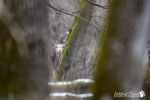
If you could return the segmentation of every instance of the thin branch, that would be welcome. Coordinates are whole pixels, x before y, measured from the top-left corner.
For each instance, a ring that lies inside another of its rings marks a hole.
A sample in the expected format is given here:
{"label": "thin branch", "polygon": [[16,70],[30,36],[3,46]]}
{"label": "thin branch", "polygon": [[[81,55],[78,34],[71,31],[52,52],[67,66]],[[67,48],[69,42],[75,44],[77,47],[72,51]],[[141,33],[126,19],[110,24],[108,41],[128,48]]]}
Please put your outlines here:
{"label": "thin branch", "polygon": [[92,2],[88,0],[84,0],[87,2],[95,6],[105,9],[109,9],[109,6],[103,6]]}
{"label": "thin branch", "polygon": [[72,12],[75,13],[82,13],[87,15],[91,17],[96,17],[105,18],[105,17],[97,15],[91,15],[87,13],[86,14],[83,10],[83,12],[78,11],[76,12]]}
{"label": "thin branch", "polygon": [[53,6],[49,3],[48,2],[48,6],[56,11],[69,15],[80,19],[81,20],[86,22],[93,27],[98,31],[99,31],[97,27],[94,25],[90,23],[88,23],[90,22],[84,19],[84,18],[74,14],[70,12],[66,11],[62,9],[57,8]]}
{"label": "thin branch", "polygon": [[[52,0],[51,0],[53,4],[57,6],[57,8],[61,9],[67,12],[71,12],[72,14],[77,13],[75,14],[79,14],[83,13],[91,17],[97,17],[104,18],[104,17],[97,15],[91,15],[83,11],[82,12],[78,11],[70,11],[65,9],[56,3]],[[82,8],[80,6],[80,0],[78,0],[78,3],[81,10]]]}
{"label": "thin branch", "polygon": [[54,4],[56,9],[56,6],[58,8],[65,11],[69,12],[70,10],[69,9],[67,10],[62,7],[52,0],[51,0],[52,3],[50,4],[52,5],[53,2],[53,6]]}

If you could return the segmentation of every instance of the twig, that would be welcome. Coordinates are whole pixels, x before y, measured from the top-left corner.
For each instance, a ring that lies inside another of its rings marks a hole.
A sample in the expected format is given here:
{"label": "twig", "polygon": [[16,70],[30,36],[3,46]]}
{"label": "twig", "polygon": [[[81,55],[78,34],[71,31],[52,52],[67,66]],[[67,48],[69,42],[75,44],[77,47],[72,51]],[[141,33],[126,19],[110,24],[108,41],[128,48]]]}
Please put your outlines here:
{"label": "twig", "polygon": [[[67,12],[71,12],[72,14],[77,13],[75,14],[81,13],[79,14],[83,13],[91,17],[97,17],[104,18],[104,17],[96,15],[91,15],[83,11],[82,12],[80,11],[70,11],[65,9],[56,3],[52,0],[51,0],[55,6],[56,5],[59,9],[61,9]],[[80,6],[80,2],[79,4],[80,0],[78,0],[78,3],[81,10],[82,8]]]}
{"label": "twig", "polygon": [[53,9],[59,12],[72,16],[80,19],[81,20],[82,20],[86,22],[93,27],[98,31],[100,30],[94,25],[90,23],[82,17],[81,17],[70,12],[66,11],[62,9],[57,8],[53,6],[49,3],[48,2],[48,6]]}
{"label": "twig", "polygon": [[105,9],[109,9],[109,6],[104,6],[97,4],[94,3],[89,1],[90,0],[84,0],[87,2],[95,6]]}

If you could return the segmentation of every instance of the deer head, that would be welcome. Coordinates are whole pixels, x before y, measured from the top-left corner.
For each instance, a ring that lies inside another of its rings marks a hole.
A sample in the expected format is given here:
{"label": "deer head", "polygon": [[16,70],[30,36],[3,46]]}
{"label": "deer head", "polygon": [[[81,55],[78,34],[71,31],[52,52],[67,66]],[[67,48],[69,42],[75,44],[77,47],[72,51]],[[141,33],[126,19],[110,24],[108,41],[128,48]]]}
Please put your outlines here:
{"label": "deer head", "polygon": [[54,49],[56,50],[56,53],[62,53],[64,48],[66,44],[66,43],[61,44],[57,44],[53,42]]}

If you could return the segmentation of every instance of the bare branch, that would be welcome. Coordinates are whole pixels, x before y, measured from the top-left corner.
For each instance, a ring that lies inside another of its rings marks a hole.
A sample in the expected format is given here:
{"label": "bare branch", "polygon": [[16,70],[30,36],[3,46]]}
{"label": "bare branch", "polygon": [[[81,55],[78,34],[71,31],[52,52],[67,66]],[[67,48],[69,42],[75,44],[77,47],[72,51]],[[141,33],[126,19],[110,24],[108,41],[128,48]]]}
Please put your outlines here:
{"label": "bare branch", "polygon": [[[62,7],[56,3],[52,0],[51,1],[52,3],[58,7],[56,8],[59,8],[67,12],[71,12],[72,14],[76,14],[74,13],[79,14],[83,13],[91,17],[96,17],[105,18],[105,17],[97,15],[91,15],[87,13],[84,11],[80,12],[82,11],[71,11],[67,9],[67,10]],[[80,0],[78,0],[78,4],[80,9],[82,9],[80,5]]]}
{"label": "bare branch", "polygon": [[105,9],[109,9],[109,6],[103,6],[92,2],[88,0],[84,0],[87,2],[95,6]]}
{"label": "bare branch", "polygon": [[81,20],[86,22],[93,27],[98,31],[100,30],[96,27],[96,26],[92,24],[82,17],[74,14],[71,12],[58,8],[57,8],[53,6],[49,3],[48,2],[48,6],[56,11],[69,15],[80,19]]}

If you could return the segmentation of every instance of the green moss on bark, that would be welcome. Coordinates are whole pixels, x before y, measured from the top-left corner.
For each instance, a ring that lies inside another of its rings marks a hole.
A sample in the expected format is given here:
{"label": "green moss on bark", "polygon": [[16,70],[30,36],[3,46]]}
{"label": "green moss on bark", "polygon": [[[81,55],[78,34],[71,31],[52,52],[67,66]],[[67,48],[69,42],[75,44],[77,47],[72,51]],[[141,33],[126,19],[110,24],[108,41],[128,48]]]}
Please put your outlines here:
{"label": "green moss on bark", "polygon": [[[117,9],[123,4],[124,0],[112,0],[110,9],[111,9],[108,13],[108,17],[107,30],[101,34],[104,34],[99,43],[99,48],[102,50],[98,53],[97,57],[97,61],[96,78],[95,76],[96,83],[94,85],[93,91],[94,95],[92,99],[93,100],[99,100],[101,96],[107,95],[113,98],[111,99],[114,100],[124,100],[124,98],[114,98],[114,93],[118,91],[122,91],[122,89],[116,77],[117,74],[115,74],[112,70],[112,72],[106,68],[108,68],[108,66],[115,67],[115,65],[109,65],[110,59],[111,59],[113,63],[113,60],[110,58],[113,56],[115,56],[109,44],[110,40],[115,39],[119,39],[118,33],[120,30],[119,31],[120,26],[118,26],[118,21],[121,20],[116,18],[118,18],[117,14],[120,9]],[[116,72],[117,73],[117,69]]]}
{"label": "green moss on bark", "polygon": [[[79,32],[78,32],[80,28],[81,25],[82,27],[82,20],[78,18],[75,18],[73,25],[72,31],[68,37],[67,40],[67,44],[65,48],[64,49],[62,56],[62,61],[57,71],[56,72],[54,80],[55,81],[61,77],[61,76],[64,72],[66,70],[70,67],[70,60],[69,56],[71,56],[74,45],[75,47],[76,40],[78,36]],[[80,6],[77,11],[81,12],[82,13],[77,14],[79,15],[78,16],[85,18],[86,15],[83,13],[82,12],[86,12],[87,11],[90,4],[84,0],[82,0],[79,5],[80,5]]]}

